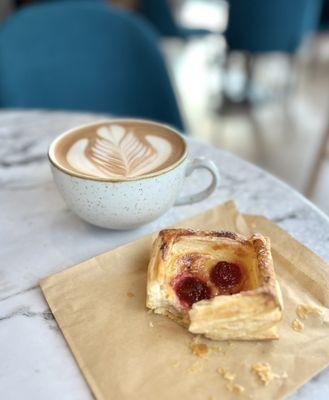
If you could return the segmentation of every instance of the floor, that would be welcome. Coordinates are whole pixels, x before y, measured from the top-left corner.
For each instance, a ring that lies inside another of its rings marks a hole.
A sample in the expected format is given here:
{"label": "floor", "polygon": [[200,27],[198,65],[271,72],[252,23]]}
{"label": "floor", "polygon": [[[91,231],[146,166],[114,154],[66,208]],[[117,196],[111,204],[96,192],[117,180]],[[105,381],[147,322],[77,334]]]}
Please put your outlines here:
{"label": "floor", "polygon": [[[285,181],[301,192],[305,191],[316,154],[326,127],[329,123],[329,34],[308,39],[292,61],[281,55],[264,56],[256,60],[254,67],[254,94],[258,100],[253,107],[244,104],[234,105],[223,100],[223,92],[227,93],[232,97],[237,97],[245,78],[241,55],[233,54],[229,59],[229,67],[224,70],[226,54],[225,41],[222,35],[216,34],[200,39],[195,39],[184,42],[177,40],[167,40],[164,44],[164,49],[180,101],[188,132],[199,139],[234,153],[260,166]],[[329,215],[329,160],[323,166],[312,200],[325,212]],[[214,18],[218,24],[225,25],[225,18]]]}

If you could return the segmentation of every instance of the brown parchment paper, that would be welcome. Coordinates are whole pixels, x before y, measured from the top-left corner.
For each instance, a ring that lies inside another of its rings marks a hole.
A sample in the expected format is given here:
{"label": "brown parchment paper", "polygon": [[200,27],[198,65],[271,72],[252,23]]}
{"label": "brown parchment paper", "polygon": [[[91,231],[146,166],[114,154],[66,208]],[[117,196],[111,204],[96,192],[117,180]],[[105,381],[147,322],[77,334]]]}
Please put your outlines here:
{"label": "brown parchment paper", "polygon": [[[279,328],[280,340],[268,342],[217,342],[221,348],[212,351],[206,358],[200,358],[190,352],[190,344],[193,336],[180,326],[164,317],[147,312],[145,304],[146,273],[152,241],[155,235],[150,235],[101,255],[49,277],[41,282],[41,287],[49,305],[84,375],[97,399],[189,400],[232,399],[240,398],[251,399],[280,399],[292,392],[329,364],[329,326],[327,320],[329,301],[329,268],[320,258],[264,217],[240,215],[233,202],[229,202],[176,225],[201,229],[233,230],[245,234],[258,231],[271,238],[275,266],[283,294],[285,307],[284,318]],[[295,308],[300,303],[321,307],[325,313],[323,319],[313,315],[305,321],[305,330],[301,333],[292,330],[291,323],[296,317]],[[287,378],[276,378],[265,387],[249,369],[254,362],[269,362],[274,373],[281,375],[287,373]],[[231,393],[225,386],[229,383],[216,372],[219,367],[223,367],[236,374],[235,383],[242,385],[246,390],[241,394]]]}

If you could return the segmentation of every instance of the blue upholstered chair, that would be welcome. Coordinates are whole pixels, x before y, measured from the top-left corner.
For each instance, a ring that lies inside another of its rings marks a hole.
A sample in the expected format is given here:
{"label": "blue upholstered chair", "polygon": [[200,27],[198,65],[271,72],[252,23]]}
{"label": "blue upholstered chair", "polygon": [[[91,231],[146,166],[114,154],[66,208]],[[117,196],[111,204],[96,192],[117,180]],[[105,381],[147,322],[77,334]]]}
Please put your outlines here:
{"label": "blue upholstered chair", "polygon": [[[258,55],[273,52],[279,52],[286,53],[293,68],[293,56],[306,35],[317,30],[320,14],[322,0],[228,0],[229,6],[229,17],[227,29],[225,34],[229,51],[240,51],[245,55],[246,77],[242,90],[236,97],[243,105],[260,102],[274,98],[267,91],[255,86],[253,80],[255,62]],[[287,94],[293,87],[293,81],[289,80],[282,94]],[[228,90],[228,103],[230,102],[230,94]],[[226,100],[226,92],[223,99]]]}
{"label": "blue upholstered chair", "polygon": [[[179,25],[175,20],[168,0],[138,0],[138,4],[137,13],[143,17],[152,24],[155,29],[164,37],[171,37],[185,39],[192,37],[198,37],[210,34],[212,32],[206,29],[200,28],[187,28]],[[40,2],[79,1],[85,1],[83,0],[35,0],[36,2]],[[89,0],[92,1],[105,2],[105,0]]]}
{"label": "blue upholstered chair", "polygon": [[132,14],[108,6],[99,2],[57,2],[24,7],[10,17],[0,28],[0,103],[2,107],[39,108],[77,110],[84,110],[109,113],[119,116],[130,116],[148,118],[168,123],[182,129],[183,125],[164,61],[158,46],[158,37],[149,25]]}
{"label": "blue upholstered chair", "polygon": [[301,41],[306,34],[317,29],[320,15],[322,0],[229,0],[229,20],[226,33],[226,37],[229,49],[246,51],[250,53],[260,53],[276,51],[291,53],[295,52]]}

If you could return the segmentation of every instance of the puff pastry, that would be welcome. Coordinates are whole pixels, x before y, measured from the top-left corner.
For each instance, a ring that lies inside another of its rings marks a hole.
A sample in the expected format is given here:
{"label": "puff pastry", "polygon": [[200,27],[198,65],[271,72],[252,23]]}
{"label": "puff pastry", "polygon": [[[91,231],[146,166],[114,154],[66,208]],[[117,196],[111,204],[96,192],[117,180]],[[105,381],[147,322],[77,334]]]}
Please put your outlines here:
{"label": "puff pastry", "polygon": [[202,334],[211,339],[220,340],[233,339],[244,340],[278,339],[276,326],[282,317],[283,306],[281,293],[274,271],[269,240],[258,233],[247,239],[237,233],[221,231],[196,231],[188,229],[168,229],[160,232],[154,243],[148,269],[147,292],[147,306],[156,313],[166,315],[187,328],[191,333]]}

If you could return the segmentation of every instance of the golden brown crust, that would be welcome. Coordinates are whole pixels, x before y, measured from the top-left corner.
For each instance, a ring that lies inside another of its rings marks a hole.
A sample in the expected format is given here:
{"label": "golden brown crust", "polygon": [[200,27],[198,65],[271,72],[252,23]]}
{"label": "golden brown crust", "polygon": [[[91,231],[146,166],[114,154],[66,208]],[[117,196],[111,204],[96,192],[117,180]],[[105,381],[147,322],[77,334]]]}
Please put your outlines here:
{"label": "golden brown crust", "polygon": [[234,232],[226,231],[212,231],[208,230],[206,231],[187,229],[166,229],[159,232],[159,236],[162,240],[162,255],[164,259],[167,257],[169,248],[181,237],[195,236],[209,238],[228,238],[233,240],[245,244],[250,242],[243,237],[243,236]]}
{"label": "golden brown crust", "polygon": [[[259,234],[255,234],[248,239],[237,233],[224,231],[197,231],[190,229],[167,229],[160,232],[154,243],[148,270],[147,299],[147,306],[157,312],[168,316],[183,325],[188,327],[191,332],[203,334],[212,339],[241,339],[248,340],[277,338],[276,325],[282,316],[282,301],[280,289],[276,280],[270,248],[270,240]],[[218,295],[208,300],[204,300],[194,303],[191,309],[187,310],[181,304],[172,286],[175,279],[185,269],[206,277],[210,266],[218,261],[227,259],[240,262],[246,278],[246,282],[239,293],[228,295]]]}
{"label": "golden brown crust", "polygon": [[[278,307],[282,310],[283,306],[281,291],[278,292],[278,284],[276,278],[271,252],[270,239],[265,237],[258,233],[251,235],[250,240],[255,250],[257,257],[258,266],[259,270],[260,282],[259,288],[252,291],[251,295],[260,294],[268,297],[268,301],[274,301]],[[245,292],[246,296],[250,293]]]}

